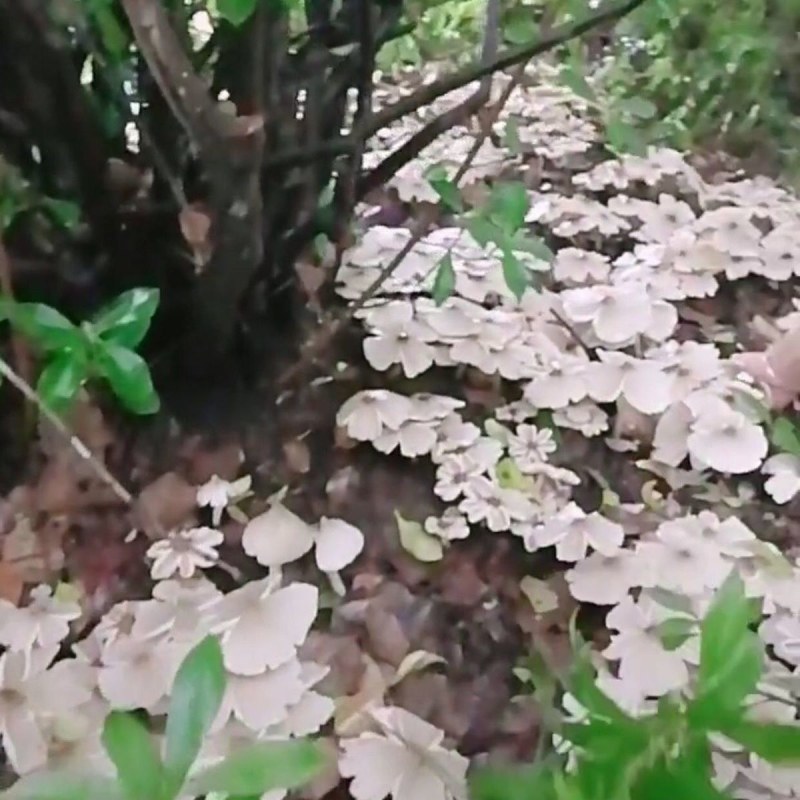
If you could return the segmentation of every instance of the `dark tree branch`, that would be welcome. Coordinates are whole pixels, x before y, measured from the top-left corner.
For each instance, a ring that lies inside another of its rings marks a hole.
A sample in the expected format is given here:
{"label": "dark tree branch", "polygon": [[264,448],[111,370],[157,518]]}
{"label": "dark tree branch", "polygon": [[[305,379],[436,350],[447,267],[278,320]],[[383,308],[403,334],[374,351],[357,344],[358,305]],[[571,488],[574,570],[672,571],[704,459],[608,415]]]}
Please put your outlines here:
{"label": "dark tree branch", "polygon": [[110,154],[100,121],[96,118],[70,53],[69,44],[53,18],[48,3],[38,0],[0,0],[0,106],[11,110],[25,127],[28,140],[25,146],[38,145],[46,172],[45,190],[58,195],[73,194],[79,198],[87,217],[98,236],[108,232],[108,211],[112,206],[105,181],[106,165]]}
{"label": "dark tree branch", "polygon": [[[208,93],[206,86],[194,69],[159,0],[122,0],[137,43],[153,77],[174,116],[185,130],[207,174],[210,184],[211,231],[212,257],[195,283],[190,312],[189,328],[192,333],[187,352],[189,369],[206,371],[214,367],[231,346],[242,297],[263,258],[262,202],[260,177],[263,152],[263,116],[234,117],[224,113]],[[258,35],[253,37],[253,65],[259,73],[264,71],[264,29],[260,26]],[[263,10],[258,8],[253,25],[263,26]],[[254,88],[262,95],[260,74]],[[255,111],[263,108],[259,98]]]}
{"label": "dark tree branch", "polygon": [[486,65],[479,60],[422,88],[374,115],[371,124],[364,134],[369,137],[388,125],[447,94],[493,73],[531,59],[584,34],[602,24],[619,19],[643,4],[647,0],[624,0],[620,2],[607,4],[594,13],[581,20],[561,25],[550,34],[534,42],[507,49]]}
{"label": "dark tree branch", "polygon": [[[358,181],[356,199],[361,199],[375,189],[389,181],[402,167],[416,157],[436,139],[452,128],[466,123],[468,119],[483,107],[490,100],[493,72],[483,77],[477,90],[458,105],[438,116],[410,138]],[[480,59],[483,64],[492,63],[497,56],[500,31],[500,0],[487,0],[483,37]]]}

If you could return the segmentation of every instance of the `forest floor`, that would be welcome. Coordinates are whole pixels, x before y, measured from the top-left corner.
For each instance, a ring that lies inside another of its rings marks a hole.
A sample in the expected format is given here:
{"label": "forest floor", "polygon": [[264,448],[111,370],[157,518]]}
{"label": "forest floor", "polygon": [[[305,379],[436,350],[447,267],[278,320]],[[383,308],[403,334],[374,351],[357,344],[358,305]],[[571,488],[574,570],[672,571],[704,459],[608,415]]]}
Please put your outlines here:
{"label": "forest floor", "polygon": [[[466,208],[481,209],[497,201],[496,187],[512,185],[503,202],[508,246],[476,242],[470,215],[444,212],[349,324],[300,364],[288,345],[250,395],[233,398],[219,385],[220,416],[210,431],[182,426],[167,413],[134,430],[84,399],[69,419],[75,434],[137,498],[128,508],[45,422],[23,469],[3,469],[8,489],[0,505],[0,595],[23,607],[34,584],[57,585],[55,598],[74,609],[67,645],[97,641],[96,676],[120,667],[102,654],[121,637],[172,647],[180,638],[173,628],[137,634],[136,617],[147,602],[170,604],[163,592],[151,599],[159,564],[151,545],[169,531],[211,527],[223,533],[218,562],[204,573],[224,594],[281,571],[284,587],[308,583],[320,590],[317,620],[298,633],[286,617],[274,623],[299,646],[300,658],[330,669],[314,689],[336,703],[290,732],[316,732],[341,742],[364,730],[364,709],[401,706],[443,731],[449,746],[470,759],[530,759],[539,751],[542,714],[529,689],[531,654],[538,651],[556,671],[569,665],[571,618],[596,647],[606,690],[632,710],[687,684],[696,664],[696,635],[673,651],[663,646],[654,629],[686,600],[686,613],[700,615],[730,570],[739,569],[751,594],[765,599],[762,635],[777,653],[774,674],[792,673],[800,658],[790,646],[800,607],[800,444],[791,407],[800,379],[790,350],[800,323],[795,301],[800,255],[800,199],[768,178],[742,174],[731,162],[661,149],[617,159],[606,150],[589,107],[544,70],[516,90],[460,182]],[[440,202],[428,172],[438,164],[452,175],[482,132],[477,126],[450,130],[360,210],[356,241],[344,254],[336,280],[338,308],[355,301],[410,240],[416,221]],[[729,753],[721,770],[726,781],[788,794],[795,785]],[[316,293],[332,260],[323,254],[296,267],[312,310],[328,303]],[[259,728],[235,710],[229,724],[256,734],[288,722],[286,706]],[[334,766],[310,795],[347,797]],[[108,708],[135,703],[98,676],[99,693]],[[20,412],[16,406],[2,422],[5,441],[19,440]],[[53,759],[55,734],[46,711],[36,719]],[[372,147],[379,154],[413,131],[406,125]],[[535,278],[530,289],[514,291],[520,268]],[[555,255],[550,263],[525,238],[535,236]],[[388,84],[380,90],[387,99],[403,87]],[[230,486],[250,475],[252,490]],[[162,695],[140,703],[157,711]],[[197,630],[213,626],[198,612]]]}

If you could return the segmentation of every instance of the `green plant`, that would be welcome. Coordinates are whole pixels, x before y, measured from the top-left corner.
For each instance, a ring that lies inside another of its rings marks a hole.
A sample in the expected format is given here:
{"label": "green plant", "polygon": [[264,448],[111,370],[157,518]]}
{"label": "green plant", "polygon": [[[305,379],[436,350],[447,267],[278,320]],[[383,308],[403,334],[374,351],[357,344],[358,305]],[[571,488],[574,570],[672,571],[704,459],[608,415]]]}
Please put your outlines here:
{"label": "green plant", "polygon": [[[463,221],[473,238],[482,246],[493,245],[499,249],[505,282],[511,292],[519,299],[533,281],[531,270],[517,255],[522,252],[549,263],[554,255],[542,240],[529,234],[526,228],[525,219],[529,206],[528,192],[521,181],[500,181],[495,183],[485,204],[466,213],[460,190],[442,165],[436,165],[427,172],[428,181],[443,203],[450,211],[464,214]],[[438,264],[432,293],[435,301],[440,304],[450,296],[455,288],[455,275],[450,249]]]}
{"label": "green plant", "polygon": [[125,407],[135,414],[149,414],[158,411],[159,401],[147,364],[135,351],[146,335],[159,301],[159,292],[155,289],[136,288],[122,294],[88,321],[76,325],[55,309],[43,304],[0,301],[0,318],[6,317],[11,325],[45,354],[45,362],[38,379],[37,391],[47,406],[56,411],[68,410],[84,383],[94,378],[104,379]]}
{"label": "green plant", "polygon": [[653,126],[653,136],[680,148],[721,142],[741,154],[749,154],[755,147],[777,156],[785,163],[797,156],[798,121],[796,116],[800,94],[793,66],[799,52],[795,32],[800,21],[800,4],[795,0],[737,0],[722,5],[711,0],[654,0],[644,4],[619,28],[610,56],[601,70],[604,88],[620,102],[643,99],[656,107],[659,123]]}
{"label": "green plant", "polygon": [[216,637],[208,636],[187,655],[180,667],[173,684],[165,731],[163,757],[149,730],[137,715],[127,712],[113,712],[106,718],[102,738],[105,749],[117,771],[116,779],[85,773],[45,772],[23,777],[0,797],[7,800],[173,800],[177,797],[195,797],[219,793],[235,798],[258,797],[271,790],[294,788],[309,781],[322,765],[321,751],[313,742],[306,740],[264,741],[243,748],[210,767],[192,772],[205,737],[218,712],[224,693],[226,680],[221,649]]}
{"label": "green plant", "polygon": [[[724,800],[727,796],[712,783],[711,738],[720,734],[770,762],[780,764],[800,761],[800,730],[798,726],[754,721],[748,714],[745,700],[755,689],[762,672],[763,646],[751,627],[755,617],[753,602],[745,596],[743,582],[734,574],[722,586],[700,626],[700,664],[690,696],[666,696],[659,701],[656,712],[635,717],[626,713],[596,685],[594,669],[583,647],[564,686],[587,712],[580,722],[560,722],[557,732],[572,745],[574,760],[568,769],[560,759],[546,759],[516,772],[489,769],[477,775],[473,787],[477,800],[512,800],[535,797],[539,800],[654,800],[690,797],[700,800]],[[665,647],[677,648],[692,632],[684,617],[664,622],[660,630]]]}

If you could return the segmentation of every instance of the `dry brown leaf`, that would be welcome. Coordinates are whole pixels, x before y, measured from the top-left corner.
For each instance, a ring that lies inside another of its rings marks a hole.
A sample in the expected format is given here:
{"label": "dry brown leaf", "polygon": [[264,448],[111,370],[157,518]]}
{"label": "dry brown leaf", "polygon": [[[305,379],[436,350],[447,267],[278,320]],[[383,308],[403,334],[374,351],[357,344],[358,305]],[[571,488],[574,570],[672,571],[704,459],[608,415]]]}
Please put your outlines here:
{"label": "dry brown leaf", "polygon": [[316,266],[307,261],[299,261],[295,266],[295,271],[299,280],[300,285],[307,298],[309,306],[313,311],[319,311],[321,308],[318,293],[325,281],[326,275],[326,270],[322,267]]}
{"label": "dry brown leaf", "polygon": [[203,204],[196,203],[183,207],[179,214],[179,222],[182,235],[191,249],[196,270],[201,271],[209,262],[213,251],[213,247],[210,236],[211,228],[211,215]]}
{"label": "dry brown leaf", "polygon": [[[134,504],[134,518],[136,526],[151,537],[157,537],[170,530],[190,521],[196,508],[196,488],[175,472],[168,472],[158,478],[143,489]],[[153,520],[157,522],[164,530],[154,530]]]}
{"label": "dry brown leaf", "polygon": [[51,514],[59,514],[68,513],[98,505],[118,504],[119,500],[109,487],[97,479],[93,472],[87,469],[85,463],[80,465],[76,464],[72,454],[65,451],[47,462],[35,487],[34,494],[35,510]]}
{"label": "dry brown leaf", "polygon": [[449,549],[445,555],[439,580],[439,589],[443,600],[450,604],[465,607],[473,607],[477,605],[483,600],[488,588],[478,572],[473,553],[465,553],[454,547]]}
{"label": "dry brown leaf", "polygon": [[368,716],[364,712],[373,707],[383,705],[383,699],[388,687],[387,679],[383,671],[376,661],[364,654],[365,667],[359,689],[355,694],[338,698],[336,702],[336,708],[334,716],[334,729],[337,735],[344,736],[355,736],[369,729],[372,723]]}
{"label": "dry brown leaf", "polygon": [[329,667],[330,671],[315,688],[319,691],[330,696],[350,695],[357,692],[361,684],[366,665],[355,635],[339,635],[317,630],[310,633],[300,649],[301,659],[307,659]]}
{"label": "dry brown leaf", "polygon": [[[113,444],[114,438],[111,430],[107,425],[101,410],[95,404],[87,393],[81,391],[64,419],[68,427],[95,456],[104,462],[107,450]],[[66,453],[83,472],[89,473],[84,460],[62,434],[56,430],[42,414],[39,418],[38,427],[42,450],[51,458]]]}
{"label": "dry brown leaf", "polygon": [[199,436],[191,439],[182,447],[180,455],[184,463],[185,474],[189,482],[198,485],[206,483],[214,474],[225,480],[232,481],[239,475],[244,459],[242,448],[238,442],[232,441],[217,445],[210,445]]}
{"label": "dry brown leaf", "polygon": [[19,570],[15,564],[0,561],[0,598],[7,600],[15,605],[18,605],[24,586],[24,581]]}
{"label": "dry brown leaf", "polygon": [[299,474],[305,474],[309,472],[311,464],[311,454],[308,446],[302,437],[298,437],[284,443],[282,449],[287,464],[291,472]]}
{"label": "dry brown leaf", "polygon": [[58,525],[47,526],[41,531],[34,531],[28,518],[18,514],[13,529],[3,537],[0,559],[0,563],[12,564],[22,580],[29,583],[38,583],[47,582],[62,569],[64,562],[64,554],[61,548],[61,538],[67,527]]}

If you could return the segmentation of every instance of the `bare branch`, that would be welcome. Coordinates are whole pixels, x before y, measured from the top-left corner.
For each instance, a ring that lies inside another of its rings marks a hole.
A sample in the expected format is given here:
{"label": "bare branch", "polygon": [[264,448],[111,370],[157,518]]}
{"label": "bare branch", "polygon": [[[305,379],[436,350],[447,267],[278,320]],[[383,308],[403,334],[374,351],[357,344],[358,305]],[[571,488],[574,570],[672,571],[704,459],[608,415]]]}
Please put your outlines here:
{"label": "bare branch", "polygon": [[370,136],[388,125],[447,94],[491,74],[528,60],[582,35],[602,24],[619,19],[643,4],[647,0],[623,0],[622,2],[607,4],[594,13],[581,20],[561,25],[550,34],[534,42],[507,49],[490,63],[484,64],[479,60],[453,73],[439,79],[375,114],[366,135]]}
{"label": "bare branch", "polygon": [[[440,136],[454,127],[463,124],[489,100],[491,94],[492,74],[488,74],[474,93],[455,107],[445,112],[430,122],[382,161],[358,182],[357,198],[361,199],[374,189],[389,181],[404,165],[408,163]],[[499,35],[500,0],[487,0],[485,24],[480,58],[483,64],[492,63],[497,55]]]}

